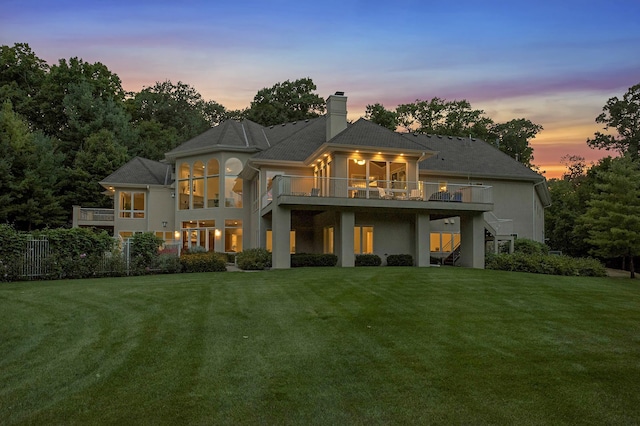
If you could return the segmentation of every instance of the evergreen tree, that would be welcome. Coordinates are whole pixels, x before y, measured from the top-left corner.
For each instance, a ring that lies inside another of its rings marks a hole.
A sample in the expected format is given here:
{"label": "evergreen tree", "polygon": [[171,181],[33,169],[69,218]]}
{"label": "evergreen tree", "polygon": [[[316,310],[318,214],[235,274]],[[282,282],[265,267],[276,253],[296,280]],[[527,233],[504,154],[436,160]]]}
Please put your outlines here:
{"label": "evergreen tree", "polygon": [[594,246],[592,254],[605,258],[625,257],[629,259],[630,272],[631,278],[635,277],[634,257],[640,255],[640,169],[630,156],[626,156],[611,160],[611,166],[609,170],[598,173],[602,183],[596,184],[597,191],[587,203],[588,207],[586,212],[579,220],[588,230],[587,241]]}

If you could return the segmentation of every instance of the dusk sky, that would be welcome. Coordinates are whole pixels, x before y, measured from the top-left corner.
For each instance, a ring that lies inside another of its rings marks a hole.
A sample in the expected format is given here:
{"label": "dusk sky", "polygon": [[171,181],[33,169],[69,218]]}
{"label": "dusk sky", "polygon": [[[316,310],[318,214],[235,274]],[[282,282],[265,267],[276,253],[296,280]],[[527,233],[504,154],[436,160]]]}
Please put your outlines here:
{"label": "dusk sky", "polygon": [[283,81],[309,77],[318,85],[317,93],[325,98],[336,91],[344,91],[348,97],[349,120],[363,116],[366,104],[381,103],[390,110],[399,104],[439,97],[449,100],[466,99],[498,123],[524,117],[545,128],[533,142],[535,163],[548,178],[558,177],[564,169],[558,162],[566,154],[581,154],[590,162],[612,153],[588,149],[585,140],[601,127],[594,121],[609,97],[621,97],[631,86],[640,83],[640,0],[566,1],[396,1],[327,0],[320,2],[274,0],[248,1],[152,0],[70,1],[0,0],[0,44],[28,43],[36,55],[53,65],[61,58],[79,57],[88,62],[102,62],[121,78],[125,90],[136,91],[162,80],[181,81],[194,87],[207,100],[214,100],[230,109],[247,108],[257,91]]}

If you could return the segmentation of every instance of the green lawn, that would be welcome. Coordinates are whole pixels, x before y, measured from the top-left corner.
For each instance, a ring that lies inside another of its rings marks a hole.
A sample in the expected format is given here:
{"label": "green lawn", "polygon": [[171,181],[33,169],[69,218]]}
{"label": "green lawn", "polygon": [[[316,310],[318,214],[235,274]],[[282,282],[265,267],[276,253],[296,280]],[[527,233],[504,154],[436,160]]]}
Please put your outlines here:
{"label": "green lawn", "polygon": [[0,284],[0,424],[417,424],[640,424],[640,285],[628,279],[559,277],[457,268],[376,268],[314,268],[245,273],[239,272]]}

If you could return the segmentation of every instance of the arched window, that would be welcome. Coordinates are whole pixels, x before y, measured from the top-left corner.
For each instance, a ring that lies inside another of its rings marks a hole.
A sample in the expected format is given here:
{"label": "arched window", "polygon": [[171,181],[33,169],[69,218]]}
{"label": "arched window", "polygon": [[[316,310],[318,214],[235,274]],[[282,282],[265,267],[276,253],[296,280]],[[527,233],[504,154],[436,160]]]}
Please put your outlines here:
{"label": "arched window", "polygon": [[236,158],[229,158],[225,164],[225,207],[233,207],[238,208],[242,207],[242,192],[243,180],[238,176],[242,169],[242,162]]}
{"label": "arched window", "polygon": [[219,206],[220,182],[219,173],[219,164],[218,160],[214,158],[209,160],[207,164],[207,207],[211,208]]}
{"label": "arched window", "polygon": [[189,163],[181,163],[178,169],[178,192],[179,196],[178,199],[179,204],[178,208],[181,210],[188,210],[190,207],[190,198],[191,190],[190,183],[191,169]]}
{"label": "arched window", "polygon": [[192,198],[193,208],[196,209],[204,208],[204,181],[205,167],[203,161],[196,161],[194,164],[192,182],[191,189],[192,187]]}

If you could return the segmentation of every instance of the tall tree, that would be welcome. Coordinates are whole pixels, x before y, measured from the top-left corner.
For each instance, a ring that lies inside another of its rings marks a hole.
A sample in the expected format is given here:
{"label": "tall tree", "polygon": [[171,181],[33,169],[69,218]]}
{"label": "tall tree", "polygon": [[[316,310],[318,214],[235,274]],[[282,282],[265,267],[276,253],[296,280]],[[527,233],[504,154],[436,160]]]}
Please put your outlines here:
{"label": "tall tree", "polygon": [[64,140],[68,137],[67,133],[69,129],[69,120],[72,116],[66,109],[69,105],[69,100],[65,106],[65,99],[74,92],[73,86],[77,96],[77,88],[81,85],[83,91],[88,87],[92,99],[106,102],[111,101],[118,104],[123,101],[125,93],[122,87],[120,78],[109,70],[105,65],[99,62],[93,64],[85,62],[81,59],[75,57],[67,61],[61,58],[58,64],[51,67],[36,98],[39,105],[39,112],[41,119],[39,126],[46,134]]}
{"label": "tall tree", "polygon": [[302,78],[292,82],[288,80],[276,84],[269,88],[264,88],[257,92],[246,115],[247,118],[259,124],[266,126],[274,125],[292,121],[297,121],[317,117],[325,111],[325,99],[312,92],[316,90],[316,86],[310,78]]}
{"label": "tall tree", "polygon": [[26,118],[32,125],[39,123],[40,116],[36,100],[36,96],[40,90],[48,71],[48,66],[45,61],[37,57],[27,43],[17,43],[12,47],[4,45],[0,47],[0,99],[11,101],[15,112]]}
{"label": "tall tree", "polygon": [[635,277],[634,257],[640,256],[640,169],[637,163],[632,160],[631,155],[611,160],[611,169],[600,174],[601,183],[596,185],[597,191],[589,202],[587,210],[580,220],[584,226],[588,228],[588,236],[587,241],[594,246],[591,253],[604,258],[625,257],[629,259],[630,273],[631,278]]}
{"label": "tall tree", "polygon": [[0,221],[14,223],[17,229],[28,230],[50,226],[59,226],[66,222],[67,213],[61,205],[54,191],[61,177],[60,166],[62,154],[56,154],[51,139],[39,132],[32,132],[25,120],[13,111],[12,104],[5,100],[0,111],[0,180]]}
{"label": "tall tree", "polygon": [[[205,131],[209,128],[227,119],[227,111],[223,106],[213,101],[204,101],[200,93],[193,87],[180,81],[175,84],[168,80],[163,82],[158,82],[153,86],[144,89],[137,93],[130,94],[126,102],[127,110],[131,114],[134,125],[138,130],[143,138],[148,131],[163,132],[163,136],[161,146],[168,151],[174,148],[179,144]],[[158,151],[159,147],[147,147],[147,151]],[[174,135],[174,139],[169,144],[167,139],[170,135]],[[157,123],[150,126],[151,122]]]}
{"label": "tall tree", "polygon": [[533,123],[528,119],[520,118],[511,120],[505,123],[496,124],[492,126],[488,132],[492,135],[489,140],[494,142],[500,150],[528,167],[533,168],[533,149],[530,144],[530,140],[534,138],[544,127]]}
{"label": "tall tree", "polygon": [[588,139],[587,143],[591,148],[617,151],[622,154],[628,153],[633,161],[637,161],[640,155],[640,83],[633,86],[624,94],[622,99],[615,97],[610,98],[603,108],[603,112],[596,118],[596,122],[604,125],[604,131],[611,129],[617,131],[617,136],[609,133],[596,132],[593,139]]}
{"label": "tall tree", "polygon": [[383,105],[379,103],[371,105],[367,105],[366,108],[365,118],[373,122],[390,130],[395,131],[398,126],[398,114],[394,111],[389,110],[385,109]]}
{"label": "tall tree", "polygon": [[485,116],[485,111],[473,109],[468,101],[464,100],[456,101],[448,101],[435,97],[428,101],[417,100],[412,103],[399,105],[396,110],[400,125],[406,128],[419,133],[437,134],[464,137],[474,137],[486,139],[489,127],[493,122],[490,118]]}

